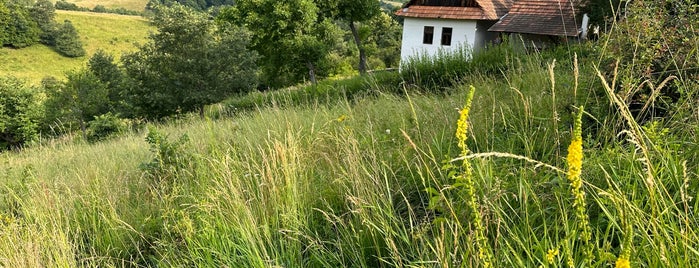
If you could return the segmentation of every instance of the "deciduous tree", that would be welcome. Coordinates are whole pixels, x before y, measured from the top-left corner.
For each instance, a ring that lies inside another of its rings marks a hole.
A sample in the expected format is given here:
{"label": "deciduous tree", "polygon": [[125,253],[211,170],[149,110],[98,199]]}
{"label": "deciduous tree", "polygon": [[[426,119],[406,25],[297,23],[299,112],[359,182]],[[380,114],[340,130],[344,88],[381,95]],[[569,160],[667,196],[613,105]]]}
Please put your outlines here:
{"label": "deciduous tree", "polygon": [[0,150],[4,150],[19,147],[35,139],[38,134],[38,127],[41,111],[38,101],[36,90],[28,86],[20,80],[13,78],[4,78],[0,77]]}
{"label": "deciduous tree", "polygon": [[234,94],[247,92],[255,87],[257,67],[256,62],[258,57],[256,53],[247,49],[250,39],[249,33],[243,29],[229,24],[216,25],[207,15],[179,5],[171,7],[158,7],[153,22],[159,31],[150,36],[150,42],[140,48],[140,51],[123,57],[123,61],[127,74],[134,82],[127,91],[128,102],[135,108],[138,115],[150,118],[159,118],[182,112],[199,111],[203,117],[204,106],[221,101]]}
{"label": "deciduous tree", "polygon": [[39,40],[40,30],[37,24],[31,17],[27,8],[19,3],[11,2],[4,5],[10,10],[4,25],[5,39],[2,45],[8,45],[17,48],[24,48],[36,43]]}
{"label": "deciduous tree", "polygon": [[261,54],[266,81],[274,86],[281,86],[297,82],[305,77],[306,72],[310,80],[315,82],[318,63],[326,57],[334,39],[329,37],[333,32],[334,24],[319,15],[319,10],[314,1],[310,0],[289,0],[285,1],[267,0],[239,0],[234,7],[222,10],[218,17],[219,21],[231,22],[238,25],[242,25],[252,30],[252,48]]}
{"label": "deciduous tree", "polygon": [[347,22],[359,52],[359,64],[358,68],[361,75],[367,73],[367,58],[360,33],[357,26],[357,23],[365,22],[371,19],[380,13],[380,6],[378,0],[329,0],[325,1],[319,1],[326,15]]}

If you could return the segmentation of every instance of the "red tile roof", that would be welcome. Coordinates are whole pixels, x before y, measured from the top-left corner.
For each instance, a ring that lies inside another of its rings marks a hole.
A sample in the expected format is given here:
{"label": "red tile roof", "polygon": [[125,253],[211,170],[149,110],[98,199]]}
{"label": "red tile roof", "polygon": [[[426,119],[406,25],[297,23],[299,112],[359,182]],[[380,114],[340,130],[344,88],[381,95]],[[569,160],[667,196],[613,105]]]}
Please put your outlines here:
{"label": "red tile roof", "polygon": [[512,4],[513,0],[475,0],[478,6],[474,7],[452,6],[438,6],[416,5],[412,5],[413,1],[410,2],[401,9],[396,12],[396,15],[405,17],[424,18],[447,19],[459,19],[482,20],[497,20],[501,17],[506,14],[509,8]]}
{"label": "red tile roof", "polygon": [[568,0],[519,0],[513,4],[509,12],[488,30],[488,31],[522,33],[558,36],[578,36],[580,25],[579,20],[576,16],[578,10],[576,6]]}

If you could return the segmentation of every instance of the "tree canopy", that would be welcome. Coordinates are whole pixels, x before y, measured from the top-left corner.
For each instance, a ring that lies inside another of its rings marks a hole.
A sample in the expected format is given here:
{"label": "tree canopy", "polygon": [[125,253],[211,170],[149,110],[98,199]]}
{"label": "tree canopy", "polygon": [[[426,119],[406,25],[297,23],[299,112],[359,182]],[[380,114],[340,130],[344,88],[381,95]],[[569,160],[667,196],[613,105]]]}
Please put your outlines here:
{"label": "tree canopy", "polygon": [[250,39],[249,33],[243,29],[229,24],[216,25],[207,15],[180,5],[169,7],[160,6],[156,11],[153,21],[158,31],[150,36],[150,41],[140,48],[138,52],[124,56],[123,61],[126,72],[133,81],[126,93],[127,100],[133,107],[137,115],[149,118],[159,118],[182,112],[198,111],[203,114],[204,105],[219,102],[233,94],[247,92],[256,86],[257,54],[247,49]]}
{"label": "tree canopy", "polygon": [[278,86],[295,82],[305,77],[315,81],[316,67],[326,56],[335,38],[331,37],[336,31],[335,25],[319,15],[319,9],[313,0],[290,0],[286,1],[266,0],[239,0],[234,7],[228,8],[221,11],[218,17],[219,22],[228,22],[244,26],[252,31],[252,48],[262,56],[262,66],[264,70],[264,79],[273,86]]}

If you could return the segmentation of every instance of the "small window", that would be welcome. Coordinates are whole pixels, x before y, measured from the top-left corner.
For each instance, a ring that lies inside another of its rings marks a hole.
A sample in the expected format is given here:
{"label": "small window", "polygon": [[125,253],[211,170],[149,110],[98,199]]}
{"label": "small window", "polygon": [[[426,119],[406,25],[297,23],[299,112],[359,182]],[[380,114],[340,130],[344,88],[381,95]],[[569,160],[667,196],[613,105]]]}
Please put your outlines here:
{"label": "small window", "polygon": [[449,46],[451,45],[452,37],[452,28],[445,27],[442,29],[441,44],[441,45],[445,46]]}
{"label": "small window", "polygon": [[432,26],[426,26],[424,27],[423,44],[433,44],[434,34],[434,27]]}

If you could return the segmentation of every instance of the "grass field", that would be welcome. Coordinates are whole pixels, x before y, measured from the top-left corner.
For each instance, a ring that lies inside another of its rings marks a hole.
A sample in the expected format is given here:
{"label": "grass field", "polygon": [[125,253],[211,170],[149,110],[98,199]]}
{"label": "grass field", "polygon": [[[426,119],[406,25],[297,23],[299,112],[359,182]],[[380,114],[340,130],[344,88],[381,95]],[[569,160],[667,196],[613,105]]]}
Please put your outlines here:
{"label": "grass field", "polygon": [[[627,108],[612,95],[599,90],[606,81],[596,78],[588,62],[581,63],[579,80],[570,65],[559,61],[557,68],[547,68],[551,60],[538,58],[532,61],[518,60],[501,76],[475,75],[464,78],[466,82],[440,94],[412,94],[400,96],[383,93],[324,105],[312,100],[296,106],[276,106],[293,100],[272,102],[233,116],[207,120],[187,116],[94,145],[68,139],[52,141],[17,152],[0,153],[0,264],[6,267],[513,267],[697,267],[699,263],[699,180],[697,133],[699,116],[695,109],[684,116],[642,125],[624,115]],[[476,87],[470,112],[464,108],[470,83]],[[586,112],[579,122],[576,117],[584,103]]]}
{"label": "grass field", "polygon": [[86,7],[91,9],[98,5],[104,6],[108,8],[119,8],[119,7],[135,11],[144,11],[145,7],[149,0],[66,0],[67,2],[74,3],[79,6]]}
{"label": "grass field", "polygon": [[138,16],[128,16],[112,14],[66,11],[57,11],[56,21],[61,22],[65,20],[70,20],[79,32],[84,47],[87,52],[87,56],[79,58],[68,58],[62,56],[50,48],[40,44],[18,50],[6,48],[0,48],[0,75],[9,75],[28,80],[34,84],[39,83],[44,76],[52,76],[62,79],[66,71],[82,68],[91,55],[99,49],[111,52],[117,59],[122,53],[135,51],[137,47],[133,44],[138,43],[142,44],[146,41],[149,31],[153,30],[146,19]]}

